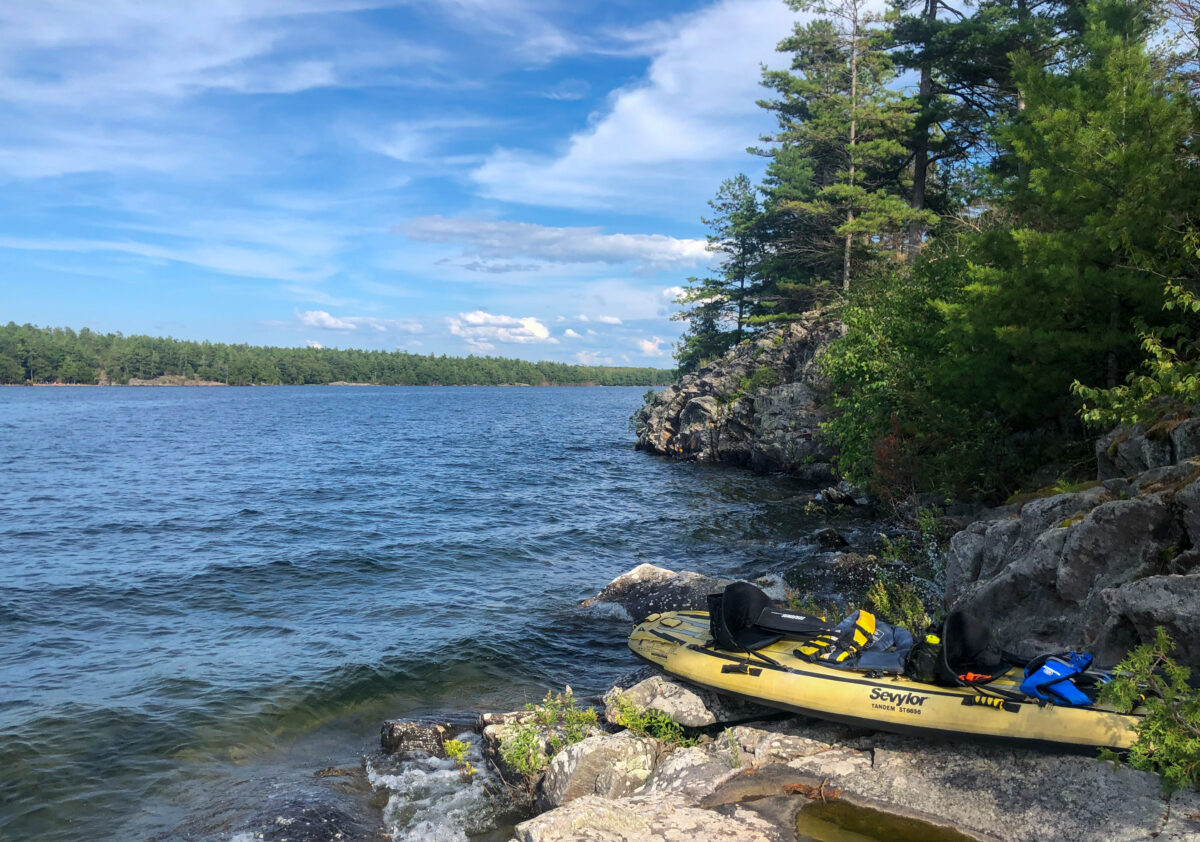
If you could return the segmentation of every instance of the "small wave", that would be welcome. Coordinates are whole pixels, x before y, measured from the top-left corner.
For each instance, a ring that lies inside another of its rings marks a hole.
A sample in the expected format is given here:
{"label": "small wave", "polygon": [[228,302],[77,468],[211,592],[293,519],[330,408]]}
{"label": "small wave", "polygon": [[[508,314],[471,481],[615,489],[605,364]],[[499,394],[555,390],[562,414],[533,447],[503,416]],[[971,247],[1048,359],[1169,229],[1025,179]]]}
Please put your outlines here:
{"label": "small wave", "polygon": [[465,733],[457,737],[471,744],[465,759],[478,771],[470,781],[465,781],[453,761],[435,758],[422,758],[397,761],[377,756],[367,760],[367,779],[377,791],[388,793],[388,799],[382,816],[395,842],[466,842],[470,837],[496,830],[514,806],[507,798],[506,790],[488,769],[479,749],[477,735]]}

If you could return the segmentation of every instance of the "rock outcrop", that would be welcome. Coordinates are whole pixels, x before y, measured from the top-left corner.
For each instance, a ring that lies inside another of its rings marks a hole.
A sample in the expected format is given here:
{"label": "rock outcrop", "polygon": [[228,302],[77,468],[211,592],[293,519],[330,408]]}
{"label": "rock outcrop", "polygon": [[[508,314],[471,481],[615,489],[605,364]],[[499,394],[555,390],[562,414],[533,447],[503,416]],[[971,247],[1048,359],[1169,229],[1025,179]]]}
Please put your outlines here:
{"label": "rock outcrop", "polygon": [[[526,842],[564,842],[569,839],[625,842],[693,838],[764,842],[794,840],[801,811],[839,801],[852,811],[873,810],[936,828],[954,827],[963,839],[1015,842],[1114,840],[1133,842],[1200,840],[1200,794],[1185,791],[1164,796],[1157,776],[1085,757],[977,744],[959,746],[862,731],[792,716],[780,721],[751,723],[708,732],[695,747],[662,747],[643,783],[617,798],[605,794],[626,790],[631,779],[614,788],[603,773],[588,774],[576,794],[562,806],[517,825],[515,837]],[[604,737],[588,739],[570,748],[564,769],[637,768],[637,777],[645,774],[645,738]]]}
{"label": "rock outcrop", "polygon": [[819,481],[833,478],[830,462],[834,452],[816,436],[823,415],[819,402],[824,386],[816,361],[821,351],[844,331],[840,323],[816,315],[755,336],[732,349],[727,355],[682,378],[678,383],[663,390],[637,414],[638,448],[667,456],[747,466],[759,471],[785,471]]}
{"label": "rock outcrop", "polygon": [[[967,527],[951,539],[947,568],[947,606],[964,608],[992,626],[1007,649],[1028,653],[1071,647],[1091,651],[1103,662],[1116,663],[1130,647],[1150,638],[1156,625],[1163,625],[1176,641],[1179,661],[1200,668],[1200,549],[1200,479],[1200,459],[1190,459],[1179,464],[1154,468],[1129,478],[1110,478],[1087,489],[1033,500],[1016,510],[1012,506]],[[1133,456],[1125,455],[1122,464],[1133,464]]]}
{"label": "rock outcrop", "polygon": [[1156,468],[1174,465],[1200,455],[1200,417],[1185,417],[1171,415],[1148,428],[1140,423],[1130,427],[1118,426],[1096,442],[1096,454],[1098,475],[1101,480],[1119,477],[1128,477]]}

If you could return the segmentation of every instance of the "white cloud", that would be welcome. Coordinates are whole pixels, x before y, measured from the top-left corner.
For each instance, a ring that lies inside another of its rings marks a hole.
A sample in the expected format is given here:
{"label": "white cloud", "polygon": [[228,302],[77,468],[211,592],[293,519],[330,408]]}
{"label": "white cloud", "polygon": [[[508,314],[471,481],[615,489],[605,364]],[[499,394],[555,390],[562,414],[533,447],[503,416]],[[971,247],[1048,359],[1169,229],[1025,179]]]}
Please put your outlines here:
{"label": "white cloud", "polygon": [[558,340],[551,335],[549,330],[539,319],[532,317],[515,317],[490,313],[478,310],[445,319],[452,335],[463,338],[471,349],[486,351],[494,349],[494,343],[517,344],[540,343],[557,344]]}
{"label": "white cloud", "polygon": [[586,81],[578,79],[565,79],[543,92],[542,96],[553,100],[568,101],[583,99],[590,91],[590,85]]}
{"label": "white cloud", "polygon": [[580,364],[587,365],[610,365],[614,364],[613,358],[598,351],[588,351],[586,350],[575,353],[574,357]]}
{"label": "white cloud", "polygon": [[[600,227],[558,227],[507,221],[464,218],[449,218],[436,215],[417,218],[395,229],[410,239],[424,242],[463,243],[464,255],[488,260],[502,260],[521,257],[557,264],[588,263],[620,264],[627,263],[658,267],[690,265],[706,262],[711,256],[705,240],[676,238],[659,234],[606,234]],[[515,271],[527,271],[532,267],[517,263]],[[503,264],[495,264],[490,271],[504,271]]]}
{"label": "white cloud", "polygon": [[601,324],[618,325],[622,325],[622,321],[619,317],[601,315],[601,316],[592,317],[594,321]]}
{"label": "white cloud", "polygon": [[665,341],[656,335],[650,339],[637,339],[636,344],[641,354],[645,356],[665,356],[667,352],[664,347]]}
{"label": "white cloud", "polygon": [[326,279],[334,272],[328,267],[315,269],[303,267],[290,256],[255,249],[229,245],[205,244],[170,246],[131,241],[66,239],[0,238],[0,248],[40,251],[85,253],[94,252],[116,252],[155,260],[187,263],[230,275],[298,281],[309,283]]}
{"label": "white cloud", "polygon": [[778,40],[790,31],[795,16],[780,0],[724,0],[680,21],[680,27],[659,48],[644,80],[613,93],[605,112],[593,115],[588,126],[572,136],[561,153],[551,157],[514,149],[500,149],[472,174],[483,195],[508,201],[575,207],[628,207],[631,201],[659,206],[677,203],[681,190],[694,190],[697,181],[706,193],[714,188],[721,172],[728,176],[730,166],[745,166],[742,150],[757,139],[770,120],[754,103],[760,96],[760,63],[772,59]]}
{"label": "white cloud", "polygon": [[396,122],[382,133],[369,133],[359,130],[352,132],[365,148],[404,163],[426,164],[451,160],[457,163],[478,163],[478,158],[447,158],[443,151],[447,141],[459,133],[483,129],[495,126],[495,121],[480,116],[464,115],[456,117],[443,116],[433,119]]}
{"label": "white cloud", "polygon": [[361,326],[377,332],[387,332],[391,330],[412,333],[420,333],[423,327],[419,322],[406,320],[384,319],[373,317],[336,317],[323,310],[311,310],[295,313],[296,319],[304,326],[337,331],[355,331]]}
{"label": "white cloud", "polygon": [[574,339],[582,338],[581,335],[571,328],[567,328],[562,334],[565,338],[569,338]]}
{"label": "white cloud", "polygon": [[295,313],[300,323],[306,326],[332,330],[347,331],[357,330],[357,325],[347,320],[334,317],[326,311],[312,310]]}
{"label": "white cloud", "polygon": [[310,348],[319,349],[324,347],[321,343],[313,340],[306,340],[306,347]]}

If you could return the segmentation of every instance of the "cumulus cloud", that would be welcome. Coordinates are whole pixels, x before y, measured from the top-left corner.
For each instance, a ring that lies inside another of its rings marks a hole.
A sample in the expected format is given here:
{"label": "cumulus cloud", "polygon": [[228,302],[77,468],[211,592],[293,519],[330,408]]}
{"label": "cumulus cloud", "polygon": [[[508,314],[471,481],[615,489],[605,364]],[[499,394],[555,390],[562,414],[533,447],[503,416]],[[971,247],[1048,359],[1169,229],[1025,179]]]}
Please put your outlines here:
{"label": "cumulus cloud", "polygon": [[481,309],[445,319],[450,331],[454,335],[462,338],[471,349],[486,351],[494,349],[495,343],[514,344],[542,343],[557,344],[558,340],[551,335],[549,330],[539,319],[532,317],[516,317],[489,313]]}
{"label": "cumulus cloud", "polygon": [[590,316],[583,314],[576,315],[576,320],[585,323],[594,322],[602,324],[617,325],[623,324],[622,320],[618,317],[605,315],[594,316]]}
{"label": "cumulus cloud", "polygon": [[313,340],[306,340],[306,347],[310,348],[319,349],[324,347],[321,343]]}
{"label": "cumulus cloud", "polygon": [[574,339],[582,338],[581,335],[571,328],[567,328],[563,333],[563,337]]}
{"label": "cumulus cloud", "polygon": [[358,326],[347,320],[334,317],[326,311],[315,310],[296,312],[296,317],[302,325],[331,330],[352,331]]}
{"label": "cumulus cloud", "polygon": [[361,326],[380,333],[392,330],[411,333],[418,333],[423,329],[419,322],[407,320],[385,319],[373,317],[336,317],[324,310],[309,310],[304,312],[296,311],[295,318],[304,326],[328,330],[348,332],[358,330]]}
{"label": "cumulus cloud", "polygon": [[[619,264],[629,263],[659,267],[693,265],[707,261],[711,256],[705,240],[676,238],[659,234],[608,234],[598,227],[558,227],[507,221],[465,218],[448,218],[438,215],[417,218],[394,229],[412,240],[443,243],[462,243],[465,255],[487,261],[504,261],[519,257],[557,264],[588,263]],[[485,271],[513,271],[528,269],[526,264],[514,264],[510,270],[500,263]]]}
{"label": "cumulus cloud", "polygon": [[636,339],[636,345],[643,356],[665,356],[667,352],[664,346],[665,340],[657,336],[655,336],[649,339],[642,338]]}
{"label": "cumulus cloud", "polygon": [[605,112],[592,115],[587,127],[572,135],[561,155],[551,156],[515,149],[499,149],[471,174],[483,195],[508,201],[586,208],[627,206],[632,201],[661,206],[668,200],[675,203],[681,190],[694,190],[693,183],[703,184],[708,191],[719,173],[739,165],[741,149],[756,141],[769,120],[754,103],[760,96],[761,62],[773,56],[780,35],[788,32],[796,16],[779,0],[724,0],[681,20],[671,37],[662,41],[645,78],[612,94]]}

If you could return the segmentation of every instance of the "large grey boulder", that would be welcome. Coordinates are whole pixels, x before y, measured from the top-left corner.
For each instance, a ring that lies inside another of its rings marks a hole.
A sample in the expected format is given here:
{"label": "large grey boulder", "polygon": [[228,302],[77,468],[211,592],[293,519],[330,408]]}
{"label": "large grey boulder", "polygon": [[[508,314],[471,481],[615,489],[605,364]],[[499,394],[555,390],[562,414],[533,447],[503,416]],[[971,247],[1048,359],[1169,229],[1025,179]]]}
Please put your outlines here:
{"label": "large grey boulder", "polygon": [[536,806],[542,810],[553,808],[587,795],[592,795],[611,799],[624,797],[643,785],[652,772],[661,750],[657,740],[624,731],[619,733],[593,736],[567,747],[556,754],[549,764],[541,786]]}
{"label": "large grey boulder", "polygon": [[1101,596],[1112,615],[1122,618],[1132,624],[1139,640],[1147,640],[1153,637],[1156,627],[1162,626],[1176,643],[1175,657],[1181,662],[1193,665],[1200,665],[1200,598],[1200,572],[1186,575],[1149,576],[1102,592]]}
{"label": "large grey boulder", "polygon": [[707,842],[781,842],[795,838],[794,828],[788,836],[767,820],[750,810],[736,809],[727,815],[715,811],[694,807],[677,795],[654,793],[614,801],[594,796],[581,797],[564,806],[519,824],[514,831],[517,842],[663,842],[667,840],[703,840]]}
{"label": "large grey boulder", "polygon": [[748,466],[760,471],[785,471],[816,480],[831,480],[833,450],[818,438],[819,425],[825,416],[821,403],[826,386],[816,361],[826,346],[844,332],[841,324],[816,313],[797,322],[758,334],[730,350],[725,356],[707,365],[657,394],[635,417],[638,430],[637,448],[672,457]]}
{"label": "large grey boulder", "polygon": [[756,704],[721,695],[706,689],[661,676],[653,676],[627,689],[612,688],[604,697],[606,720],[617,725],[617,696],[621,695],[638,708],[661,711],[677,724],[690,728],[701,728],[714,725],[748,721],[778,714],[778,711]]}
{"label": "large grey boulder", "polygon": [[992,627],[1005,649],[1031,654],[1052,649],[1077,648],[1093,652],[1103,662],[1116,663],[1132,645],[1150,638],[1155,625],[1166,625],[1178,643],[1181,662],[1200,667],[1200,607],[1193,573],[1200,562],[1200,553],[1191,548],[1200,537],[1200,459],[1153,468],[1127,480],[1111,480],[1094,488],[1030,501],[1014,514],[974,523],[951,538],[946,575],[946,605],[964,609]]}
{"label": "large grey boulder", "polygon": [[644,563],[621,575],[607,585],[595,596],[583,601],[582,606],[588,607],[603,603],[620,606],[633,622],[639,622],[651,614],[679,610],[707,610],[707,595],[721,591],[731,580],[714,578],[688,571],[676,572],[650,564]]}

